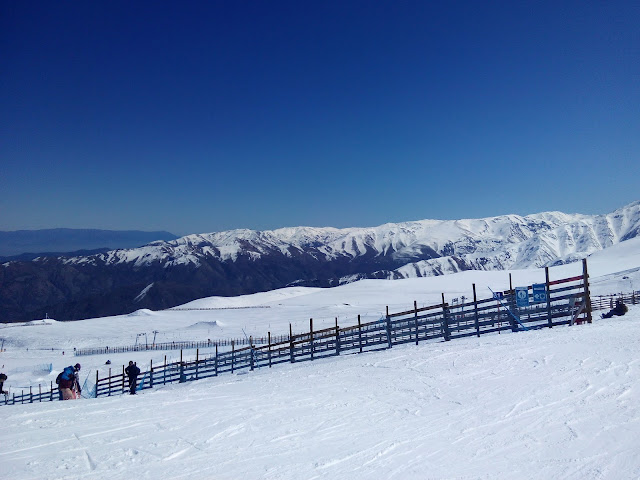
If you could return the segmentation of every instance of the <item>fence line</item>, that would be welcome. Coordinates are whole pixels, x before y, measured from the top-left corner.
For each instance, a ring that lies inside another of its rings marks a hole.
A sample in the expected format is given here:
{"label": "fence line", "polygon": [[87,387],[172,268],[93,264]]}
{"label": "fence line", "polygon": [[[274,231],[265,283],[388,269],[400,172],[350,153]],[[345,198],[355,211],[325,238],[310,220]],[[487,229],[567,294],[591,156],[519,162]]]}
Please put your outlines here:
{"label": "fence line", "polygon": [[626,303],[630,303],[634,305],[640,302],[640,291],[634,291],[630,293],[620,293],[607,295],[593,296],[591,297],[592,309],[595,310],[606,309],[610,309],[614,307],[616,300],[620,299]]}
{"label": "fence line", "polygon": [[[166,354],[163,363],[154,365],[152,359],[148,370],[143,372],[137,388],[143,390],[162,384],[191,381],[239,371],[273,366],[282,363],[292,363],[345,354],[387,349],[406,343],[445,341],[484,334],[510,332],[591,322],[592,301],[589,292],[587,264],[583,259],[583,275],[550,281],[549,269],[545,267],[546,283],[516,289],[512,288],[510,275],[510,288],[487,299],[478,299],[473,284],[473,300],[465,303],[448,304],[443,293],[441,303],[420,308],[415,301],[412,309],[390,314],[387,306],[386,315],[377,321],[362,323],[359,315],[356,324],[340,328],[336,317],[335,327],[313,330],[313,318],[309,322],[309,331],[294,334],[290,323],[289,335],[273,337],[270,331],[263,344],[252,338],[231,340],[231,350],[220,353],[215,342],[186,342],[190,344],[201,343],[215,347],[215,355],[202,358],[197,347],[195,359],[184,361],[181,348],[180,361],[167,363]],[[121,372],[113,373],[111,367],[104,378],[96,371],[95,385],[89,388],[86,381],[82,392],[93,397],[117,395],[129,390],[123,364]],[[4,404],[27,403],[50,401],[59,398],[51,383],[49,391],[43,391],[40,384],[36,394],[31,386],[28,392],[5,399]],[[604,302],[596,301],[596,308],[603,308]],[[631,293],[631,301],[635,303],[636,293]],[[604,298],[611,301],[619,296],[614,296]],[[180,342],[171,342],[172,347]]]}
{"label": "fence line", "polygon": [[[232,343],[236,345],[249,345],[249,338],[236,338],[234,339],[225,339],[201,341],[179,341],[155,343],[150,345],[146,344],[141,344],[126,346],[86,348],[74,349],[74,355],[76,356],[132,352],[166,350],[181,350],[203,348],[212,348],[226,346],[231,346]],[[263,344],[267,342],[267,337],[256,337],[253,342],[255,344]],[[281,338],[287,338],[285,335]]]}
{"label": "fence line", "polygon": [[[77,356],[133,352],[167,350],[180,350],[229,346],[233,343],[237,346],[250,344],[249,339],[245,338],[236,338],[234,339],[224,339],[201,341],[187,341],[155,343],[151,345],[138,345],[111,347],[101,347],[74,349],[74,355]],[[621,299],[625,302],[633,304],[640,303],[640,292],[635,292],[595,296],[591,296],[591,300],[592,310],[599,310],[613,307],[617,299]],[[253,339],[253,344],[265,344],[269,342],[268,337],[257,337]],[[186,308],[173,308],[169,310],[214,310],[217,308],[188,309]],[[285,334],[274,338],[271,340],[284,341],[288,338]],[[451,306],[454,308],[472,305],[470,302],[466,304],[457,304]],[[258,306],[254,307],[228,307],[231,308],[263,308]],[[393,314],[394,317],[399,314]]]}

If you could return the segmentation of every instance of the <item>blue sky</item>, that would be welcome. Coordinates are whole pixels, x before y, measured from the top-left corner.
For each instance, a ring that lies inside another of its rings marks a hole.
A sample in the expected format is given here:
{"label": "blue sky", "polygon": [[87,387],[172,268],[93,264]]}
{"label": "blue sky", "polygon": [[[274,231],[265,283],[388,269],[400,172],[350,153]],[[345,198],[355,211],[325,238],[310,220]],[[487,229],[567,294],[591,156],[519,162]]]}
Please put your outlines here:
{"label": "blue sky", "polygon": [[550,210],[590,214],[607,213],[639,198],[640,154],[640,5],[636,2],[501,2],[241,1],[211,2],[2,2],[0,10],[0,230],[65,227],[119,229],[167,230],[179,235],[241,228],[270,229],[288,226],[369,226],[409,220],[475,218],[509,213],[526,214]]}

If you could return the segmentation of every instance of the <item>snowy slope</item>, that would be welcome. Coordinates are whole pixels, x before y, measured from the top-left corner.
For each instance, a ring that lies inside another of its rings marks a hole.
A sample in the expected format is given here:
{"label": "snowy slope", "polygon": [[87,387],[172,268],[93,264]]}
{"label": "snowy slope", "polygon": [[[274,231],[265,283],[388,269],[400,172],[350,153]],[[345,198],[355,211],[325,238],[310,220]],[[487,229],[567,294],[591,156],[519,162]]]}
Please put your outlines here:
{"label": "snowy slope", "polygon": [[[158,388],[130,396],[0,407],[1,462],[3,475],[12,479],[153,479],[162,478],[221,479],[255,478],[278,479],[320,478],[357,480],[373,478],[434,479],[563,478],[567,479],[640,478],[640,372],[637,353],[640,348],[640,306],[631,306],[627,316],[582,325],[427,344],[399,346],[387,351],[320,360]],[[184,307],[218,309],[206,311],[138,311],[131,315],[74,322],[39,321],[21,325],[6,323],[0,331],[7,351],[1,354],[8,387],[15,389],[33,382],[49,382],[62,367],[81,360],[83,378],[106,374],[105,356],[71,357],[68,351],[74,346],[133,344],[136,333],[158,331],[159,337],[193,339],[229,337],[245,330],[251,333],[287,333],[289,323],[303,331],[310,317],[331,323],[337,315],[341,323],[351,323],[359,313],[376,319],[388,304],[395,310],[417,302],[421,305],[469,292],[473,282],[480,291],[508,286],[508,273],[472,271],[438,278],[416,278],[397,281],[367,280],[329,289],[292,288],[242,297],[201,299]],[[637,289],[640,284],[640,239],[632,239],[591,255],[588,260],[592,290],[594,295]],[[150,359],[146,352],[108,356],[116,371],[131,358],[145,369]],[[544,270],[511,270],[515,286],[544,280]],[[551,279],[580,274],[579,263],[550,268]],[[53,362],[52,374],[41,372],[40,365]]]}
{"label": "snowy slope", "polygon": [[640,313],[636,307],[625,319],[610,320],[579,328],[565,328],[430,345],[398,347],[388,351],[261,370],[248,375],[234,375],[158,389],[140,395],[0,408],[3,472],[11,479],[157,479],[161,478],[218,479],[259,478],[284,480],[306,478],[341,479],[398,478],[407,479],[496,478],[635,479],[640,475],[640,371],[636,363],[640,334]]}

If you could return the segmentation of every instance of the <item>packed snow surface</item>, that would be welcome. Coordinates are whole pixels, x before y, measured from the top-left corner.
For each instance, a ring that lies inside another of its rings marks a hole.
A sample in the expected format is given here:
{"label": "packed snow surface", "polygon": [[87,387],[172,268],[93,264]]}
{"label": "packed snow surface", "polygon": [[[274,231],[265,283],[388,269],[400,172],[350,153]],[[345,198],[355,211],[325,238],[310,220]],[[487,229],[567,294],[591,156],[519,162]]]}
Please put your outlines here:
{"label": "packed snow surface", "polygon": [[[596,311],[593,324],[469,338],[449,342],[410,344],[382,351],[328,358],[155,388],[132,395],[0,407],[2,478],[21,479],[301,479],[323,478],[330,479],[640,479],[640,306],[629,305],[628,315],[602,320]],[[68,322],[52,321],[1,325],[0,334],[6,351],[0,357],[12,391],[41,382],[47,385],[66,364],[82,363],[81,378],[107,375],[107,358],[116,372],[131,358],[144,370],[153,357],[155,363],[165,352],[73,357],[73,347],[130,345],[137,341],[202,340],[240,335],[287,334],[290,322],[295,332],[307,330],[310,317],[317,324],[353,324],[358,314],[371,320],[379,318],[388,304],[392,312],[439,302],[443,293],[447,299],[471,294],[473,282],[482,297],[509,286],[509,272],[515,287],[544,281],[544,270],[523,270],[508,272],[470,272],[442,277],[392,281],[369,280],[331,289],[289,289],[224,300],[219,297],[192,302],[190,308],[215,308],[211,310],[139,311],[137,315]],[[589,257],[590,284],[594,295],[635,290],[640,286],[640,239],[633,238]],[[580,263],[550,269],[551,280],[582,274]],[[42,371],[41,364],[53,363],[51,374]]]}

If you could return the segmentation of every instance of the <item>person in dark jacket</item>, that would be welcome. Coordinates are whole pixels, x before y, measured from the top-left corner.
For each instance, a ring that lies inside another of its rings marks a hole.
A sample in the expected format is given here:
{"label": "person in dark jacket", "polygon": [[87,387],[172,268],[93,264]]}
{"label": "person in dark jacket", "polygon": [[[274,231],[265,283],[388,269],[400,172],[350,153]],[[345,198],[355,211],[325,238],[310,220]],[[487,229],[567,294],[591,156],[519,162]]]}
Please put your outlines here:
{"label": "person in dark jacket", "polygon": [[618,299],[614,308],[607,313],[602,315],[602,318],[609,318],[613,316],[614,315],[618,316],[622,316],[625,315],[628,310],[628,307],[623,303],[621,299]]}
{"label": "person in dark jacket", "polygon": [[130,394],[135,396],[136,392],[136,385],[137,377],[140,373],[140,370],[133,361],[129,361],[129,366],[124,370],[128,377],[129,381]]}
{"label": "person in dark jacket", "polygon": [[69,366],[65,368],[58,377],[58,385],[62,400],[66,400],[79,398],[81,391],[79,379],[79,373],[81,365],[78,363],[73,366]]}
{"label": "person in dark jacket", "polygon": [[7,380],[7,375],[3,373],[0,373],[0,393],[6,395],[8,395],[8,392],[4,390],[3,386],[5,381]]}

